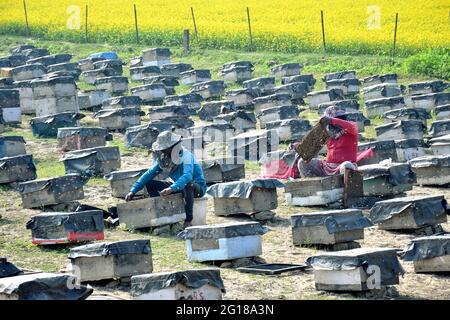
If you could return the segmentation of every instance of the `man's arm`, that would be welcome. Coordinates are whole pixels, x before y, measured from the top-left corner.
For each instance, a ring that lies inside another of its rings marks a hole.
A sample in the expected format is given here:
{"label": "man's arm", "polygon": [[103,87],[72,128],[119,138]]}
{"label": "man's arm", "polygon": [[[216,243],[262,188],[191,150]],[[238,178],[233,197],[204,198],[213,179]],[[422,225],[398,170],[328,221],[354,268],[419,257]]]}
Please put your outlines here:
{"label": "man's arm", "polygon": [[331,120],[331,124],[337,126],[341,127],[345,132],[351,135],[358,135],[358,129],[357,125],[353,122],[348,121],[337,118],[332,118]]}
{"label": "man's arm", "polygon": [[130,192],[134,194],[138,192],[143,189],[146,184],[159,174],[162,170],[159,165],[160,164],[156,161],[155,160],[155,164],[144,173],[133,185],[130,191]]}

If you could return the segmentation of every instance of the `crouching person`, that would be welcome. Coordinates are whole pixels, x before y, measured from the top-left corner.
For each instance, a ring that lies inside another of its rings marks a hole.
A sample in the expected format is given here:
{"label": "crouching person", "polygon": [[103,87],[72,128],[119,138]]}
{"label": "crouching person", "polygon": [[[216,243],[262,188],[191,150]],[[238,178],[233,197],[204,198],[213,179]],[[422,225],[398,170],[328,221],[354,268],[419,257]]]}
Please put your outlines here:
{"label": "crouching person", "polygon": [[[182,147],[181,143],[182,137],[169,131],[166,131],[159,134],[152,146],[152,150],[155,155],[154,165],[139,178],[132,187],[124,200],[129,201],[133,199],[134,195],[145,187],[150,197],[165,196],[175,193],[182,193],[185,204],[186,219],[184,227],[192,226],[194,198],[203,197],[207,187],[202,168],[197,161],[192,153]],[[161,172],[166,172],[173,182],[159,181],[153,179]]]}
{"label": "crouching person", "polygon": [[306,163],[303,159],[299,159],[298,166],[300,177],[318,177],[339,174],[344,174],[346,169],[357,170],[356,159],[357,161],[358,139],[358,128],[356,123],[345,120],[346,114],[342,110],[335,106],[330,106],[325,111],[324,116],[320,119],[320,123],[325,130],[329,133],[330,137],[327,143],[327,156],[326,160],[315,158]]}

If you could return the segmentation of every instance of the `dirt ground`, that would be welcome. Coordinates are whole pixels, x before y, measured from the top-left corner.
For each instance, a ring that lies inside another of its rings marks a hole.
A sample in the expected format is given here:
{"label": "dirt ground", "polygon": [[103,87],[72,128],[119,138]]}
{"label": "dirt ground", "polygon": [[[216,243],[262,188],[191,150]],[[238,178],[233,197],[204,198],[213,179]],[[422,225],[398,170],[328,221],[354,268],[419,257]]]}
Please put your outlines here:
{"label": "dirt ground", "polygon": [[[275,276],[267,276],[244,274],[232,269],[221,268],[221,272],[226,288],[225,299],[348,299],[371,298],[404,299],[450,299],[450,276],[414,274],[412,263],[402,262],[406,273],[400,280],[400,284],[386,294],[374,297],[363,295],[328,293],[315,290],[312,272],[296,272]],[[12,189],[0,189],[0,213],[3,217],[0,221],[0,256],[5,256],[18,266],[27,269],[57,272],[67,264],[68,247],[61,247],[50,249],[32,246],[30,231],[25,229],[25,222],[40,211],[21,209],[20,195]],[[263,238],[263,253],[261,258],[268,262],[277,263],[303,263],[307,257],[316,254],[319,250],[293,246],[289,218],[292,213],[313,211],[318,209],[293,207],[285,204],[283,190],[278,189],[277,220],[266,225],[271,229]],[[105,234],[107,240],[140,239],[151,239],[154,263],[154,272],[171,271],[206,267],[210,265],[186,262],[184,242],[174,236],[154,236],[147,233],[125,231],[120,228],[113,230],[107,230]],[[402,249],[417,235],[382,231],[375,226],[365,230],[365,239],[360,242],[362,247],[392,247]],[[99,180],[93,180],[85,188],[85,198],[81,203],[106,208],[124,200],[112,198],[109,184]],[[56,146],[56,140],[44,140],[29,139],[27,143],[27,152],[34,155],[35,159],[50,159],[55,167],[62,165],[56,161],[62,153]],[[150,158],[145,152],[124,151],[122,155],[122,169],[149,166]],[[130,298],[126,285],[118,286],[115,281],[105,286],[93,284],[97,294],[111,294],[124,298]],[[450,199],[450,189],[414,187],[407,195],[419,195],[442,194]],[[207,224],[249,219],[245,217],[233,218],[216,217],[213,212],[212,199],[208,203]],[[257,177],[258,171],[252,166],[246,170],[246,178]],[[445,223],[443,228],[450,232],[450,223]],[[123,139],[120,134],[115,134],[115,141]],[[24,129],[16,129],[17,133],[21,133]]]}

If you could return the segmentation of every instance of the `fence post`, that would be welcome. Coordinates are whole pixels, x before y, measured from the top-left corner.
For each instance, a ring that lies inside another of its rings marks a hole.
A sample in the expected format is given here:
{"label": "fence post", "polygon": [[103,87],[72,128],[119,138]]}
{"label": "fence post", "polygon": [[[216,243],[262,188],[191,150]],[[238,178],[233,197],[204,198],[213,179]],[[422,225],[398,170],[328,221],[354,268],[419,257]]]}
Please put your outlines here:
{"label": "fence post", "polygon": [[248,25],[249,32],[250,44],[250,50],[252,50],[253,46],[252,32],[251,27],[251,23],[249,7],[247,7],[247,11]]}
{"label": "fence post", "polygon": [[322,9],[321,11],[321,21],[322,35],[323,51],[326,52],[326,40],[325,36],[324,19],[324,14]]}
{"label": "fence post", "polygon": [[135,21],[136,37],[136,41],[138,45],[140,41],[139,40],[139,33],[138,26],[137,11],[136,4],[134,4],[134,17]]}
{"label": "fence post", "polygon": [[398,21],[398,13],[396,13],[395,23],[394,34],[393,48],[392,55],[392,63],[394,63],[395,54],[396,50],[396,44]]}
{"label": "fence post", "polygon": [[85,42],[88,42],[88,6],[86,3],[85,18]]}
{"label": "fence post", "polygon": [[29,24],[28,19],[27,13],[26,0],[23,0],[24,11],[26,26],[26,35],[29,36],[30,36]]}
{"label": "fence post", "polygon": [[193,21],[194,28],[196,39],[197,44],[198,42],[198,33],[195,17],[194,10],[192,6],[191,9],[191,13]]}
{"label": "fence post", "polygon": [[185,29],[183,33],[183,48],[185,53],[188,53],[190,50],[190,40],[189,29]]}

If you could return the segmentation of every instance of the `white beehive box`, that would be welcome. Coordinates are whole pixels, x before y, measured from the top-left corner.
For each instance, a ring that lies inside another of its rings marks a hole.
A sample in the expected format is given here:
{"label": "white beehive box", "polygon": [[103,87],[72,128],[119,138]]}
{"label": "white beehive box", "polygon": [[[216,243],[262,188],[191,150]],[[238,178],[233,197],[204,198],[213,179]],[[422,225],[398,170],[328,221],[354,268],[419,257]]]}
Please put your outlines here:
{"label": "white beehive box", "polygon": [[286,201],[289,205],[300,206],[321,206],[330,204],[342,200],[344,192],[344,180],[343,175],[333,175],[335,176],[303,178],[286,182],[285,195]]}

